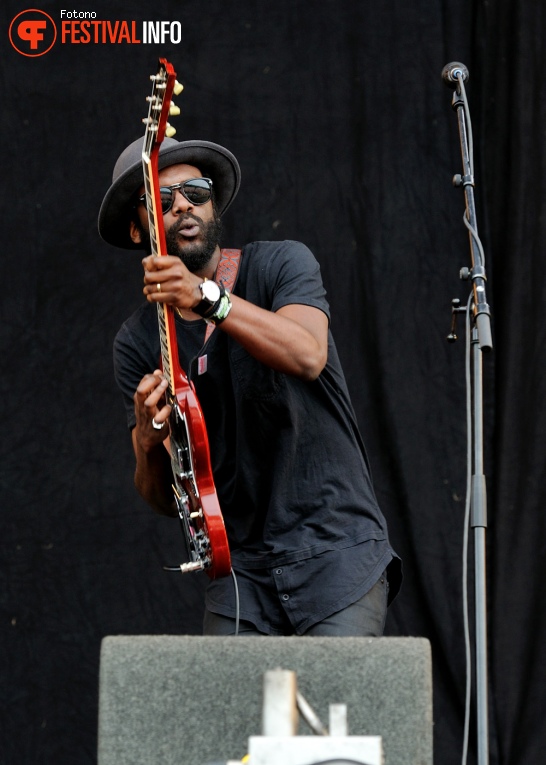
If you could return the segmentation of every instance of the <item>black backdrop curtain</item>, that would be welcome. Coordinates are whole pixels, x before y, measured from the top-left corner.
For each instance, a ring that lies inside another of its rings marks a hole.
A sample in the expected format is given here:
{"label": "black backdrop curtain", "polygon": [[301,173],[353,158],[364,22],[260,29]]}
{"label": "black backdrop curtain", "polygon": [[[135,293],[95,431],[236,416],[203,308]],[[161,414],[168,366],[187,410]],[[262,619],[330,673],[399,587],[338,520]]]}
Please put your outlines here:
{"label": "black backdrop curtain", "polygon": [[[377,492],[405,567],[405,587],[389,613],[387,635],[425,635],[432,643],[434,666],[435,762],[447,765],[460,761],[465,683],[461,567],[466,472],[464,342],[447,345],[451,298],[467,299],[468,286],[458,278],[459,267],[470,265],[462,192],[450,184],[461,166],[456,117],[439,73],[446,62],[461,59],[471,71],[467,87],[474,126],[478,222],[486,253],[495,350],[484,359],[486,464],[489,509],[488,597],[491,760],[494,765],[542,765],[546,758],[546,661],[546,610],[543,606],[546,398],[545,262],[545,5],[535,0],[385,0],[282,0],[276,3],[210,1],[198,4],[157,1],[151,5],[110,3],[98,19],[179,20],[184,30],[180,45],[60,44],[40,58],[26,58],[11,48],[6,31],[22,5],[2,3],[2,291],[0,332],[2,365],[1,547],[2,762],[8,765],[93,763],[96,759],[98,659],[101,638],[108,634],[199,633],[203,577],[166,575],[160,565],[178,561],[178,528],[148,511],[132,487],[132,454],[119,395],[112,380],[111,341],[121,321],[141,302],[140,256],[107,247],[96,234],[96,215],[119,150],[141,134],[149,78],[160,54],[172,60],[185,87],[177,137],[209,139],[226,145],[239,157],[243,175],[242,191],[225,221],[225,246],[239,246],[253,239],[300,239],[319,258],[332,309],[334,330],[373,467]],[[60,26],[60,4],[41,4]],[[473,729],[469,762],[476,761]]]}

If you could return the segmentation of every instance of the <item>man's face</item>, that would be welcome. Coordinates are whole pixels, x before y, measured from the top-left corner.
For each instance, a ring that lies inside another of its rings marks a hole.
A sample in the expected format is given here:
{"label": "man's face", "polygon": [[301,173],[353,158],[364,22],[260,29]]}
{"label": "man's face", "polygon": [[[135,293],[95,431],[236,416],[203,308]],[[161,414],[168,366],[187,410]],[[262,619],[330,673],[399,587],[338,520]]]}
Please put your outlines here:
{"label": "man's face", "polygon": [[[221,224],[211,201],[201,205],[193,204],[183,196],[180,190],[175,190],[172,207],[163,217],[168,254],[179,256],[189,270],[196,273],[202,270],[210,260],[219,243]],[[159,171],[159,186],[170,186],[194,178],[202,177],[200,170],[192,165],[176,164]],[[151,252],[148,218],[147,212],[143,204],[138,204],[137,209],[139,224],[131,223],[131,237],[135,243],[141,243]],[[144,193],[144,187],[140,187],[139,196]]]}

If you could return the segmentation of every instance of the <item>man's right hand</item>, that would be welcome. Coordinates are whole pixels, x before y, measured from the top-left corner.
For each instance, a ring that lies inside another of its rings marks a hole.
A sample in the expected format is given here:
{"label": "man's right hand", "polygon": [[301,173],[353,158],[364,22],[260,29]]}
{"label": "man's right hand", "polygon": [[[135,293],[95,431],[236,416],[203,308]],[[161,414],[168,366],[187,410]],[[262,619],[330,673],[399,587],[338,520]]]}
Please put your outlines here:
{"label": "man's right hand", "polygon": [[140,382],[134,395],[136,425],[132,432],[132,439],[136,460],[135,485],[140,494],[152,507],[157,513],[176,517],[177,513],[172,490],[172,474],[168,444],[169,431],[168,418],[172,408],[165,403],[165,392],[167,388],[167,382],[160,370],[156,370],[151,374],[145,375]]}
{"label": "man's right hand", "polygon": [[152,374],[148,374],[143,377],[138,386],[133,398],[135,407],[136,426],[134,435],[141,449],[147,452],[163,442],[169,435],[168,419],[172,408],[165,403],[165,395],[168,385],[167,381],[160,370],[155,370]]}

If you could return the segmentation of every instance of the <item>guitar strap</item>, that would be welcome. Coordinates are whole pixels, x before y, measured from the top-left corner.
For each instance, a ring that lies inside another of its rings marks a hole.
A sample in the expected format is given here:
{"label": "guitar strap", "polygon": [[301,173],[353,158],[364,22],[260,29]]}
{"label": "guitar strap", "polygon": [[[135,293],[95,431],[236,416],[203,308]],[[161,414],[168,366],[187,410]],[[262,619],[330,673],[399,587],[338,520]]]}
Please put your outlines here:
{"label": "guitar strap", "polygon": [[[222,249],[220,258],[215,275],[215,281],[221,282],[225,289],[231,292],[236,282],[242,250],[238,249]],[[205,344],[216,327],[213,323],[208,323],[205,336]]]}

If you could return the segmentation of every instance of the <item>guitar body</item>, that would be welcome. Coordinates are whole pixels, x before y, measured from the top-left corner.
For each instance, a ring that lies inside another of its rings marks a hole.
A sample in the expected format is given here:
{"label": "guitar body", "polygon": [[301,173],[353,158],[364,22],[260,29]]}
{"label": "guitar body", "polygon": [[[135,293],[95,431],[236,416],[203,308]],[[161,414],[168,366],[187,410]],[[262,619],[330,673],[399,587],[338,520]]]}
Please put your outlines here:
{"label": "guitar body", "polygon": [[[168,382],[167,403],[171,405],[169,444],[173,477],[173,489],[189,560],[179,566],[182,572],[204,570],[212,579],[228,575],[231,571],[229,546],[212,473],[208,438],[203,414],[193,386],[179,365],[175,318],[173,308],[167,304],[157,303],[163,374]],[[164,59],[160,59],[158,73],[152,77],[153,87],[148,116],[145,120],[146,128],[142,158],[151,244],[153,255],[163,256],[167,254],[158,180],[158,153],[168,125],[167,120],[172,94],[176,84],[176,74],[171,64]]]}
{"label": "guitar body", "polygon": [[211,469],[208,439],[202,412],[192,384],[177,386],[176,397],[171,404],[172,410],[170,417],[170,448],[174,482],[173,487],[187,552],[190,563],[186,570],[201,568],[201,560],[205,563],[205,570],[212,579],[228,575],[231,570],[229,546]]}

